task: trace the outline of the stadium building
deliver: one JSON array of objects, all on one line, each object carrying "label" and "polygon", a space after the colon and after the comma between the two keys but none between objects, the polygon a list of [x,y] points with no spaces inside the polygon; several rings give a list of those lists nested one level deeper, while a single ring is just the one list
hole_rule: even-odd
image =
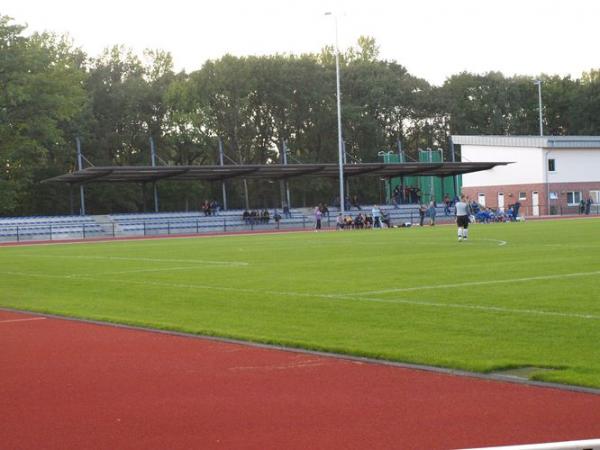
[{"label": "stadium building", "polygon": [[493,161],[513,162],[512,164],[494,167],[488,171],[464,174],[462,181],[462,192],[482,205],[503,210],[518,201],[521,205],[521,210],[524,215],[539,216],[537,215],[578,213],[582,201],[592,200],[594,213],[600,202],[600,136],[452,136],[452,144],[461,146],[461,158],[462,162]]}]

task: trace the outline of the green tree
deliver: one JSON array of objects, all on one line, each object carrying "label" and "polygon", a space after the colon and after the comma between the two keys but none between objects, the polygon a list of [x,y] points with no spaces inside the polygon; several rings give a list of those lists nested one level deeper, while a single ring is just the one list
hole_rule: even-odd
[{"label": "green tree", "polygon": [[53,198],[54,188],[42,189],[36,184],[41,179],[66,170],[68,157],[65,149],[68,139],[66,124],[83,109],[86,98],[82,84],[85,78],[83,52],[73,48],[68,39],[49,34],[34,34],[30,37],[23,37],[24,27],[12,24],[8,17],[0,16],[0,158],[3,168],[0,178],[0,189],[3,199],[0,203],[0,214],[26,214],[56,211],[57,201]]}]

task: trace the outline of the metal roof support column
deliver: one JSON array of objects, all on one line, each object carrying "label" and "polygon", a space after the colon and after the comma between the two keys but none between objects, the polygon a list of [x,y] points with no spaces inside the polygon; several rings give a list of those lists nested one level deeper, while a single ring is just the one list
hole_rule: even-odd
[{"label": "metal roof support column", "polygon": [[74,215],[74,210],[73,191],[73,185],[72,183],[68,183],[69,187],[69,196],[70,210],[70,214],[73,215]]},{"label": "metal roof support column", "polygon": [[[79,171],[83,170],[82,158],[81,147],[81,142],[79,137],[76,137],[77,155],[78,169]],[[80,215],[85,215],[85,197],[84,188],[83,184],[80,184]]]},{"label": "metal roof support column", "polygon": [[[346,204],[345,201],[346,197],[349,201],[348,206],[350,209],[351,205],[350,189],[349,184],[349,177],[344,177],[345,181],[344,186],[345,184],[345,195],[344,199],[340,199],[342,203],[343,201],[344,209]],[[343,164],[346,165],[347,163],[347,159],[346,146],[345,142],[342,142],[343,154]]]},{"label": "metal roof support column", "polygon": [[[153,184],[154,206],[154,212],[157,213],[159,212],[159,201],[157,185],[156,181],[154,181]],[[151,159],[152,167],[156,167],[156,150],[154,141],[153,136],[149,138],[150,143],[151,155]]]},{"label": "metal roof support column", "polygon": [[[288,180],[286,179],[284,180],[285,192],[285,196],[288,208],[292,209],[291,208],[290,193]],[[287,158],[287,151],[288,151],[286,143],[284,139],[282,142],[283,152],[283,164],[287,166],[288,163]]]},{"label": "metal roof support column", "polygon": [[[222,184],[222,194],[223,206],[223,210],[227,210],[228,209],[227,202],[227,198],[226,185],[224,179],[221,184]],[[220,165],[224,167],[224,154],[222,141],[220,137],[218,137],[219,159]]]},{"label": "metal roof support column", "polygon": [[[430,186],[429,199],[430,203],[434,198],[435,191],[434,180],[434,176],[430,176]],[[433,164],[433,152],[432,148],[427,148],[428,156],[428,161]]]},{"label": "metal roof support column", "polygon": [[[450,136],[449,141],[451,155],[451,159],[453,163],[456,162],[455,147],[453,141],[452,136]],[[453,183],[454,197],[459,197],[458,189],[457,176],[455,173],[453,176]]]},{"label": "metal roof support column", "polygon": [[144,213],[146,213],[146,197],[145,193],[146,189],[146,183],[144,180],[141,184],[140,182],[141,193],[142,211]]},{"label": "metal roof support column", "polygon": [[[400,175],[400,191],[401,189],[400,196],[401,202],[402,204],[406,203],[405,192],[405,182],[404,175]],[[402,146],[401,140],[399,139],[398,138],[397,143],[399,158],[399,162],[405,164],[406,160]]]}]

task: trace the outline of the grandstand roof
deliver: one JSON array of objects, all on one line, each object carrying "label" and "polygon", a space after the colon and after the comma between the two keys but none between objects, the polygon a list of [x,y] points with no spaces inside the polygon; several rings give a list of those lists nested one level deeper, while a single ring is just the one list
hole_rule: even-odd
[{"label": "grandstand roof", "polygon": [[[207,180],[212,181],[220,181],[233,178],[246,178],[283,179],[306,176],[338,177],[338,164],[295,164],[281,165],[277,164],[263,165],[226,165],[222,166],[206,165],[182,166],[120,166],[92,167],[47,179],[42,182],[58,182],[74,184],[97,182],[152,182],[167,179],[182,181]],[[344,176],[349,177],[363,175],[386,177],[412,176],[419,175],[444,177],[491,169],[496,166],[510,164],[506,162],[446,162],[432,163],[411,162],[407,163],[372,163],[344,164]]]}]

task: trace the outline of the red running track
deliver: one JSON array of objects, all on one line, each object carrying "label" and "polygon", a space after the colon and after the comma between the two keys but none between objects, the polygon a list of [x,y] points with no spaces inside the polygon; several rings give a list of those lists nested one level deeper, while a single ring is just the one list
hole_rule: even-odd
[{"label": "red running track", "polygon": [[600,438],[600,395],[590,394],[456,376],[166,334],[0,311],[0,449],[29,449],[304,449],[444,449]]}]

